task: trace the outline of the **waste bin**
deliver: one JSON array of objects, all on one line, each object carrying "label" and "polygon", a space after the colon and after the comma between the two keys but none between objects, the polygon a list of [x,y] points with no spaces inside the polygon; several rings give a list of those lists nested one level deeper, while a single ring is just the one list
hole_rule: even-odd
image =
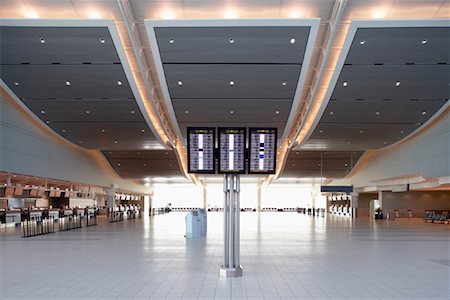
[{"label": "waste bin", "polygon": [[185,219],[186,223],[186,237],[188,238],[192,238],[201,237],[202,233],[201,224],[201,219],[199,215],[198,211],[191,211],[186,215]]}]

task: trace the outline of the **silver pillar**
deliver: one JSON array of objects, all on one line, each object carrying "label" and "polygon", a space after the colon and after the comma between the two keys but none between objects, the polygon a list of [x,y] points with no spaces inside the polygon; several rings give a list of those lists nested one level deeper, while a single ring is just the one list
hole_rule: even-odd
[{"label": "silver pillar", "polygon": [[239,196],[240,188],[240,179],[238,174],[225,174],[224,177],[224,249],[224,256],[223,265],[221,266],[219,274],[225,277],[235,277],[242,276],[242,267],[240,264],[240,210]]}]

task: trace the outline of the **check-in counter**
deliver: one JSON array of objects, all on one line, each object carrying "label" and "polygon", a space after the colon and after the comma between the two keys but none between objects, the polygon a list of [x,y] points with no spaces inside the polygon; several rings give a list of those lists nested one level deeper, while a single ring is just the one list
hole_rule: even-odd
[{"label": "check-in counter", "polygon": [[74,214],[80,216],[80,217],[84,217],[85,213],[85,210],[81,208],[75,208],[74,210]]},{"label": "check-in counter", "polygon": [[30,220],[32,220],[41,221],[42,219],[43,211],[39,210],[32,210],[30,211],[29,212],[29,216]]},{"label": "check-in counter", "polygon": [[5,212],[5,223],[12,223],[16,224],[21,223],[21,211],[19,210],[9,210]]},{"label": "check-in counter", "polygon": [[59,219],[60,211],[59,209],[50,209],[49,208],[48,213],[49,218],[54,218],[52,219],[57,220]]},{"label": "check-in counter", "polygon": [[71,209],[64,209],[63,211],[63,215],[66,216],[72,216],[73,214],[73,210]]}]

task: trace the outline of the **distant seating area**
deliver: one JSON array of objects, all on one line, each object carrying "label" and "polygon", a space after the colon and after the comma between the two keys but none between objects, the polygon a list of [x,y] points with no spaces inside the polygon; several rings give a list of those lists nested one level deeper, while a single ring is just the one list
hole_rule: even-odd
[{"label": "distant seating area", "polygon": [[450,211],[448,210],[426,210],[424,220],[425,222],[445,224],[450,224]]}]

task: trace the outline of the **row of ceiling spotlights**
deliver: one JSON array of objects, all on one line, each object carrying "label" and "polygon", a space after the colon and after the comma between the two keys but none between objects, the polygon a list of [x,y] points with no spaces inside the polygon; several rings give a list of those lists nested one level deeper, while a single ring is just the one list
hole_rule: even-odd
[{"label": "row of ceiling spotlights", "polygon": [[[234,44],[236,40],[235,38],[229,38],[229,40],[228,40],[230,44]],[[290,44],[294,44],[296,43],[296,39],[294,38],[290,38],[289,41]],[[175,43],[175,39],[173,38],[169,38],[169,42],[170,44],[174,44]]]},{"label": "row of ceiling spotlights", "polygon": [[[119,80],[116,82],[117,86],[122,86],[123,84],[124,83],[120,80]],[[65,83],[66,86],[71,86],[72,83],[70,82],[72,81],[66,80]],[[13,83],[14,86],[18,86],[20,85],[19,82],[15,81]]]},{"label": "row of ceiling spotlights", "polygon": [[[237,83],[233,80],[230,80],[229,83],[230,86],[233,86]],[[179,80],[178,79],[177,84],[178,86],[182,86],[183,85],[183,81]],[[283,86],[287,86],[287,82],[282,82],[281,85]]]}]

